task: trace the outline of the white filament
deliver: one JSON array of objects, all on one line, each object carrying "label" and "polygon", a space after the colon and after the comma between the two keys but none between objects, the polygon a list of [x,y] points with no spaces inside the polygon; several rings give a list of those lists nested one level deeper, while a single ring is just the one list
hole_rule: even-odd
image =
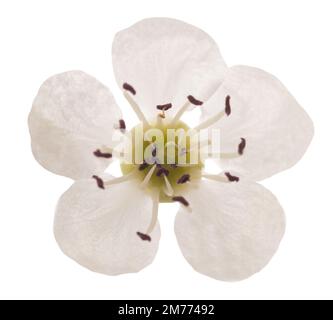
[{"label": "white filament", "polygon": [[165,187],[166,187],[164,191],[166,195],[171,197],[172,195],[173,197],[174,191],[166,175],[163,175],[165,183]]},{"label": "white filament", "polygon": [[133,169],[129,174],[119,177],[109,180],[105,182],[104,183],[105,186],[107,186],[120,183],[131,179],[135,177],[134,176],[135,171]]},{"label": "white filament", "polygon": [[218,113],[200,124],[193,129],[198,131],[205,129],[211,126],[221,119],[225,114],[225,113],[226,112],[222,111]]},{"label": "white filament", "polygon": [[141,184],[141,187],[144,188],[147,186],[156,168],[156,164],[152,166],[145,177]]},{"label": "white filament", "polygon": [[154,229],[155,226],[157,222],[158,214],[159,196],[159,191],[154,191],[153,194],[152,198],[153,204],[152,211],[152,215],[149,227],[147,229],[146,234],[150,234]]},{"label": "white filament", "polygon": [[220,153],[218,156],[222,159],[231,159],[236,158],[242,156],[238,153]]},{"label": "white filament", "polygon": [[124,91],[124,95],[127,100],[131,106],[133,110],[136,114],[139,119],[144,125],[144,126],[148,126],[149,125],[147,120],[144,115],[137,103],[134,101],[132,97],[128,92]]},{"label": "white filament", "polygon": [[202,177],[210,180],[222,182],[230,182],[227,178],[227,177],[221,175],[222,173],[218,174],[220,175],[210,174],[202,174]]},{"label": "white filament", "polygon": [[188,108],[190,104],[189,100],[188,102],[187,100],[186,102],[177,112],[170,124],[170,125],[174,125],[175,124],[179,121],[181,117],[185,112]]}]

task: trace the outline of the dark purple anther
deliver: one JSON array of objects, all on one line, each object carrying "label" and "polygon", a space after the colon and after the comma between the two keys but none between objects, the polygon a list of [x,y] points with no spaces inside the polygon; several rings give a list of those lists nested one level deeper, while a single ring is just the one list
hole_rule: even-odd
[{"label": "dark purple anther", "polygon": [[189,174],[185,174],[183,175],[178,179],[177,184],[183,184],[189,181],[190,181],[190,176]]},{"label": "dark purple anther", "polygon": [[139,165],[139,171],[142,171],[146,169],[149,165],[144,161],[143,163]]},{"label": "dark purple anther", "polygon": [[239,177],[231,175],[229,172],[225,172],[225,176],[227,177],[230,182],[237,182],[239,181]]},{"label": "dark purple anther", "polygon": [[230,97],[231,96],[228,96],[230,95],[226,96],[225,103],[225,112],[228,117],[231,113]]},{"label": "dark purple anther", "polygon": [[137,235],[144,241],[149,241],[149,242],[151,241],[151,237],[149,235],[139,232],[137,232]]},{"label": "dark purple anther", "polygon": [[199,106],[203,104],[203,102],[199,100],[198,100],[191,95],[190,95],[186,98],[188,98],[189,102],[193,104],[194,105]]},{"label": "dark purple anther", "polygon": [[246,146],[246,140],[243,138],[241,138],[241,142],[238,147],[238,151],[239,155],[243,155],[244,150]]},{"label": "dark purple anther", "polygon": [[134,95],[136,94],[136,92],[134,88],[129,84],[128,83],[124,83],[123,85],[123,89],[130,92]]},{"label": "dark purple anther", "polygon": [[169,171],[166,169],[162,167],[161,168],[157,170],[156,176],[160,177],[160,176],[164,175],[167,176],[169,175]]},{"label": "dark purple anther", "polygon": [[119,129],[122,130],[126,130],[126,125],[124,120],[122,119],[120,119],[119,122]]},{"label": "dark purple anther", "polygon": [[106,189],[104,187],[104,183],[102,179],[99,177],[95,175],[93,175],[92,178],[96,180],[97,186],[102,189]]},{"label": "dark purple anther", "polygon": [[171,200],[179,202],[185,206],[189,206],[189,203],[184,197],[180,196],[176,196],[171,198],[173,199]]},{"label": "dark purple anther", "polygon": [[165,111],[169,110],[172,106],[172,104],[170,103],[162,105],[157,105],[156,107],[158,110]]},{"label": "dark purple anther", "polygon": [[105,153],[101,152],[98,148],[97,150],[92,153],[97,157],[105,158],[109,159],[107,158],[112,158],[112,154],[110,153]]}]

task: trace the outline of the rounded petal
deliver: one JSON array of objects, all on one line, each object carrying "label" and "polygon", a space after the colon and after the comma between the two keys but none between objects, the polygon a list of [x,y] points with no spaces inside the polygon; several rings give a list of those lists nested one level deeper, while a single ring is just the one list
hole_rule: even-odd
[{"label": "rounded petal", "polygon": [[93,152],[104,144],[111,146],[115,126],[121,118],[121,113],[110,91],[94,78],[80,71],[71,71],[53,76],[43,83],[34,101],[29,117],[29,126],[33,153],[37,161],[43,166],[54,173],[70,177],[74,179],[90,177],[94,173],[102,172],[108,165],[110,160],[95,157]]},{"label": "rounded petal", "polygon": [[69,190],[63,194],[59,201],[56,212],[54,227],[55,237],[60,247],[65,254],[83,266],[93,271],[110,275],[115,275],[125,273],[137,272],[151,263],[157,251],[160,237],[160,229],[158,223],[151,235],[151,242],[141,240],[136,233],[141,230],[145,230],[150,222],[152,210],[152,199],[139,188],[136,182],[130,181],[112,185],[104,189],[98,188],[94,179],[76,181]]},{"label": "rounded petal", "polygon": [[207,104],[203,105],[203,114],[205,118],[213,115],[224,107],[226,97],[230,95],[231,115],[223,118],[213,127],[221,129],[221,144],[224,152],[232,152],[236,150],[242,136],[246,141],[246,147],[243,155],[236,159],[220,161],[221,167],[236,170],[251,180],[260,180],[293,166],[304,154],[313,136],[313,123],[306,113],[278,79],[266,72],[255,68],[244,66],[238,66],[230,68],[223,83],[216,93]]},{"label": "rounded petal", "polygon": [[191,25],[177,20],[165,18],[152,18],[143,20],[120,32],[116,35],[113,44],[113,62],[115,75],[120,88],[125,83],[132,85],[136,91],[135,99],[148,118],[157,115],[156,105],[172,103],[173,107],[166,112],[168,116],[174,114],[187,100],[189,94],[204,102],[215,91],[222,80],[226,70],[226,66],[214,41],[203,31]]},{"label": "rounded petal", "polygon": [[226,281],[238,281],[246,278],[261,270],[269,261],[277,249],[284,233],[285,227],[285,219],[283,210],[276,199],[267,189],[256,183],[225,183],[209,181],[203,181],[198,188],[190,190],[185,196],[191,207],[192,212],[182,208],[177,215],[175,223],[175,230],[179,245],[184,256],[196,271],[216,279]]}]

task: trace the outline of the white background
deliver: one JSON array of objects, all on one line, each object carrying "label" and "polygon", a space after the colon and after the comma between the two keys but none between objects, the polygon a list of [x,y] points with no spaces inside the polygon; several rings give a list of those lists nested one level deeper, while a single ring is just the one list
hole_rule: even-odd
[{"label": "white background", "polygon": [[[0,298],[38,298],[181,299],[296,298],[333,298],[333,197],[332,178],[333,156],[333,83],[332,79],[333,37],[333,1],[281,1],[220,1],[182,1],[178,0],[104,1],[44,1],[11,1],[0,2],[0,128],[1,132],[0,207]],[[162,235],[159,252],[153,264],[137,274],[109,277],[93,273],[81,267],[62,254],[53,237],[52,228],[54,209],[59,196],[70,186],[72,180],[51,174],[38,165],[31,154],[27,120],[32,101],[41,83],[52,74],[79,68],[91,74],[110,87],[129,122],[135,120],[128,115],[129,110],[113,78],[111,59],[111,45],[114,33],[144,18],[153,16],[164,16],[177,18],[198,26],[210,34],[220,46],[222,54],[228,64],[247,64],[265,69],[280,78],[307,111],[314,121],[316,133],[308,152],[297,166],[263,182],[278,197],[286,212],[288,219],[287,231],[277,254],[263,271],[249,279],[238,283],[223,283],[196,273],[183,258],[177,246],[173,231],[173,224],[176,206],[163,207],[160,212]]]}]

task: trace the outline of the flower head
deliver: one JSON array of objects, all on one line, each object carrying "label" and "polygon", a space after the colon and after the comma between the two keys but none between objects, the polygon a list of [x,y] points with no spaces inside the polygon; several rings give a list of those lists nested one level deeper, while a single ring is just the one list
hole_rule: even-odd
[{"label": "flower head", "polygon": [[[33,154],[42,166],[53,172],[76,180],[70,189],[62,195],[57,206],[54,229],[56,239],[64,253],[82,265],[94,271],[111,275],[138,271],[152,262],[157,251],[160,235],[158,220],[158,207],[160,202],[178,202],[180,207],[175,222],[175,231],[179,245],[186,259],[197,271],[219,280],[234,281],[246,278],[262,269],[269,261],[277,249],[285,229],[284,212],[276,199],[267,189],[255,182],[293,166],[303,155],[313,136],[312,122],[304,111],[279,81],[271,75],[259,69],[243,66],[227,67],[214,41],[204,32],[190,25],[173,19],[155,18],[144,20],[116,34],[113,44],[113,63],[116,80],[139,120],[139,124],[131,130],[127,129],[125,120],[110,91],[94,78],[80,71],[72,71],[53,76],[44,82],[35,98],[29,120]],[[181,120],[184,113],[198,107],[202,113],[201,122],[192,129]],[[123,176],[116,178],[103,172],[114,158],[120,158]],[[206,157],[214,158],[221,168],[221,174],[214,175],[205,172]]]}]

